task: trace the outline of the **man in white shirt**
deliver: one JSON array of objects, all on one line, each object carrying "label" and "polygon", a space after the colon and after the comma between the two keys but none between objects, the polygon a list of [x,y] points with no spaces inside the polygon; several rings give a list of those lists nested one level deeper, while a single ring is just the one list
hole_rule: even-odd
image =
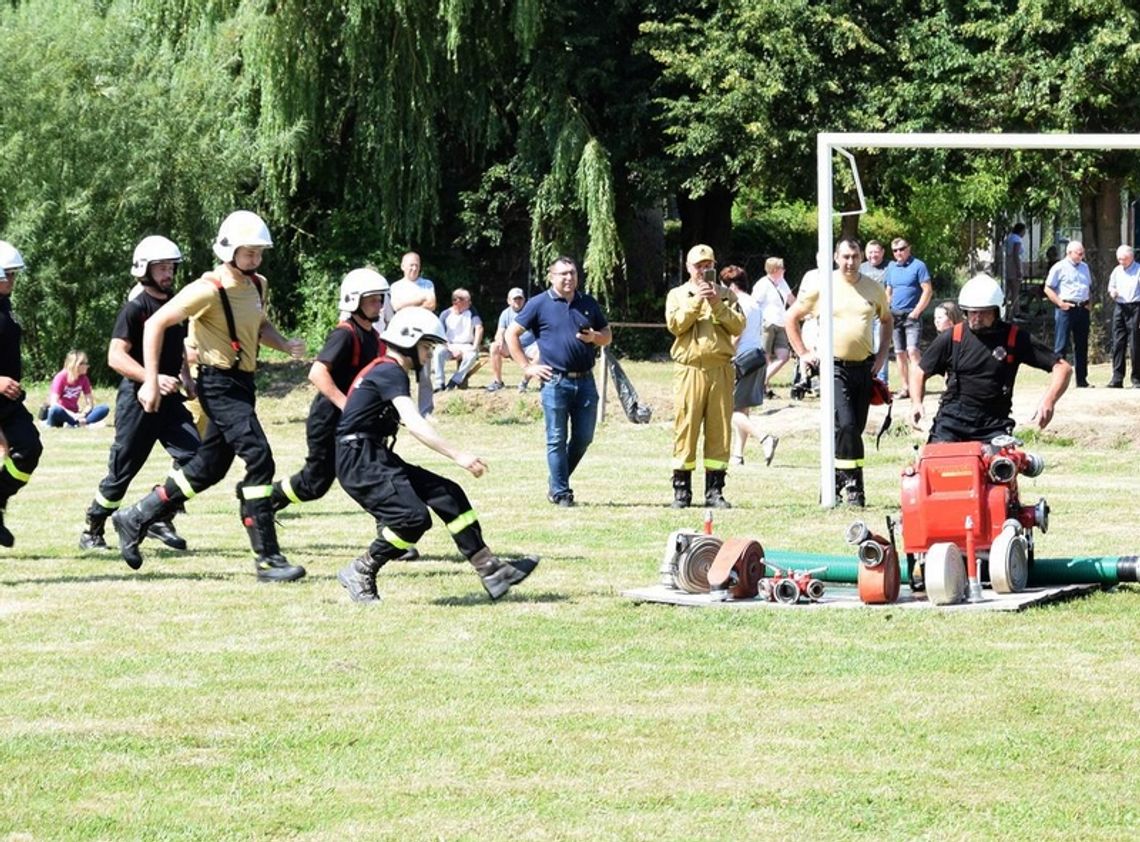
[{"label": "man in white shirt", "polygon": [[1125,353],[1128,348],[1132,369],[1131,388],[1140,388],[1140,265],[1135,261],[1133,247],[1122,245],[1117,248],[1116,256],[1119,264],[1111,273],[1108,283],[1108,294],[1115,303],[1112,323],[1113,348],[1112,353],[1113,373],[1108,388],[1122,388],[1126,365]]},{"label": "man in white shirt", "polygon": [[[452,294],[452,306],[442,312],[440,320],[444,328],[447,344],[435,348],[432,359],[434,372],[433,385],[436,392],[446,389],[450,390],[465,387],[467,378],[475,367],[484,334],[484,329],[481,318],[471,306],[471,297],[469,291],[458,287]],[[458,360],[460,365],[452,378],[444,385],[447,361]]]},{"label": "man in white shirt", "polygon": [[[790,356],[790,348],[785,327],[785,310],[796,301],[785,278],[785,265],[783,259],[778,257],[769,257],[765,263],[766,275],[753,286],[752,297],[763,314],[763,349],[767,359],[766,383],[771,384],[773,377],[787,362]],[[775,397],[769,388],[766,397]]]}]

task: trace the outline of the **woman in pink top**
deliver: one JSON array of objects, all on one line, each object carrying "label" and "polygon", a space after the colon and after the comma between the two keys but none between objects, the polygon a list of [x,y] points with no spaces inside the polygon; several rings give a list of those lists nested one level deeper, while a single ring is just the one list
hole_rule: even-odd
[{"label": "woman in pink top", "polygon": [[[85,426],[98,423],[108,415],[110,409],[104,404],[94,405],[91,386],[87,374],[89,365],[86,353],[81,351],[70,351],[66,357],[63,369],[52,380],[49,397],[50,403],[47,418],[48,425],[53,427],[70,426]],[[85,407],[80,409],[80,399]]]}]

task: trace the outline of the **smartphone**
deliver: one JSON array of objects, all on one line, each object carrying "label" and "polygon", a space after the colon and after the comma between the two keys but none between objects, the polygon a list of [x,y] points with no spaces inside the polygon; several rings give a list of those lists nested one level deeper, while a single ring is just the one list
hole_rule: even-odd
[{"label": "smartphone", "polygon": [[715,268],[708,268],[703,271],[703,280],[706,284],[715,285],[717,278],[717,276]]}]

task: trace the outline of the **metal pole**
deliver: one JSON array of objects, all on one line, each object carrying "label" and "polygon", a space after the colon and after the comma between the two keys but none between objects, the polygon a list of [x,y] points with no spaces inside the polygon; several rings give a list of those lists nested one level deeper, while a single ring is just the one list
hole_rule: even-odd
[{"label": "metal pole", "polygon": [[605,418],[605,410],[608,387],[608,367],[606,363],[607,356],[607,351],[604,345],[600,350],[601,352],[600,357],[602,372],[601,374],[602,382],[600,391],[596,418],[599,425]]},{"label": "metal pole", "polygon": [[832,178],[832,144],[825,133],[817,138],[818,213],[817,262],[820,278],[818,353],[820,365],[820,499],[822,508],[833,508],[836,504],[835,475],[834,424],[835,398],[834,391],[833,286],[832,262],[833,246],[832,221],[833,185]]}]

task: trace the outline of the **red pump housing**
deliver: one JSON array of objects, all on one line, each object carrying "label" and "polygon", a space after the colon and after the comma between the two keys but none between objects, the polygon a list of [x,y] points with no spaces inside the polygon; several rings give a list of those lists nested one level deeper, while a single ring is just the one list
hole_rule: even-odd
[{"label": "red pump housing", "polygon": [[972,442],[926,444],[921,450],[917,462],[902,471],[901,490],[903,548],[906,553],[923,553],[936,543],[949,542],[965,547],[965,524],[968,516],[971,520],[975,551],[987,552],[1007,520],[1015,519],[1028,531],[1035,526],[1047,531],[1047,507],[1042,500],[1037,506],[1021,506],[1018,494],[1017,475],[1037,476],[1045,466],[1039,458],[1020,449],[1018,441],[1010,437],[1001,437],[992,443]]}]

